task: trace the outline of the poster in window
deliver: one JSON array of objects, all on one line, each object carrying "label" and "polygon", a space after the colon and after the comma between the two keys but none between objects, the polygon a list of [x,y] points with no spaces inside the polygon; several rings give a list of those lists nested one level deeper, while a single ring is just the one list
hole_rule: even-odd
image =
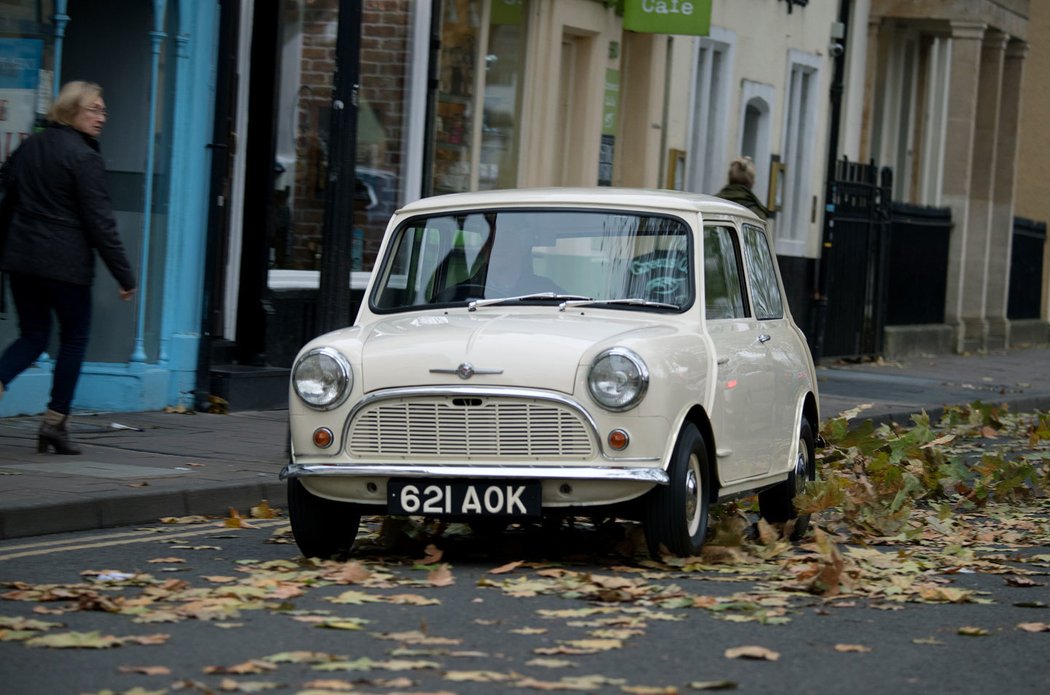
[{"label": "poster in window", "polygon": [[37,95],[43,50],[43,41],[38,39],[24,39],[0,38],[0,162],[5,161],[24,139],[32,133],[36,115]]}]

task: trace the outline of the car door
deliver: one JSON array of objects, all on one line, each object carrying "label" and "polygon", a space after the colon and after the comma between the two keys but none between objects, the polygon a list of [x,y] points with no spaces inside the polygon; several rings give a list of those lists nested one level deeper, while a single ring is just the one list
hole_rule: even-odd
[{"label": "car door", "polygon": [[742,242],[736,227],[726,223],[706,225],[704,229],[704,291],[705,325],[716,352],[717,372],[711,416],[720,481],[730,483],[763,474],[769,470],[768,435],[773,422],[773,377],[768,367],[769,353],[762,341],[762,326],[753,315],[747,290]]},{"label": "car door", "polygon": [[792,448],[797,440],[798,418],[797,410],[800,394],[800,385],[806,370],[803,359],[804,349],[787,310],[773,255],[764,229],[756,225],[743,223],[742,233],[747,285],[753,314],[758,330],[758,341],[764,354],[759,358],[767,375],[766,386],[770,420],[766,434],[757,443],[757,457],[764,462],[765,471],[780,470],[789,465]]}]

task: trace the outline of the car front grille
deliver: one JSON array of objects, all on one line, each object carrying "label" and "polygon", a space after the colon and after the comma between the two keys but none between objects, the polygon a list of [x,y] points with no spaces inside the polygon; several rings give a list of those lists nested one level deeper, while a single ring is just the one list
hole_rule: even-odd
[{"label": "car front grille", "polygon": [[352,457],[403,457],[410,456],[471,458],[503,458],[586,459],[594,456],[594,445],[584,418],[573,409],[556,403],[525,398],[451,397],[427,397],[375,402],[357,413],[350,426],[348,448]]}]

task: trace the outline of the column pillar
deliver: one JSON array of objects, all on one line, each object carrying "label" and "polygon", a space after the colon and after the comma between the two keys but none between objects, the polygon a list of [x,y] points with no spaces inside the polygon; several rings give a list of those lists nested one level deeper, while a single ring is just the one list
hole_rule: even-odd
[{"label": "column pillar", "polygon": [[969,221],[962,271],[965,279],[961,291],[962,298],[961,315],[964,326],[962,351],[977,351],[988,349],[988,326],[986,313],[991,249],[992,198],[996,183],[998,144],[1003,68],[1007,36],[997,30],[988,30],[985,34],[980,53],[980,64],[978,76],[976,116],[972,157]]},{"label": "column pillar", "polygon": [[1013,40],[1007,44],[1003,63],[994,188],[992,199],[989,244],[988,284],[985,311],[988,328],[988,345],[990,349],[1007,348],[1010,342],[1009,323],[1007,318],[1014,212],[1014,203],[1018,162],[1018,150],[1023,72],[1029,45],[1023,41]]},{"label": "column pillar", "polygon": [[[876,90],[875,86],[879,63],[879,46],[880,30],[882,18],[877,16],[870,16],[867,27],[866,60],[865,58],[866,70],[864,85],[863,107],[861,115],[861,129],[859,143],[858,161],[863,162],[869,161],[874,155],[872,151],[872,143],[875,118],[873,114]],[[829,171],[828,176],[833,174]]]},{"label": "column pillar", "polygon": [[971,229],[970,208],[971,184],[977,109],[978,79],[981,63],[981,50],[986,24],[971,22],[951,22],[951,52],[944,156],[945,160],[942,201],[952,212],[953,228],[949,246],[948,275],[946,293],[945,320],[955,329],[956,351],[963,352],[966,339],[966,326],[963,321],[964,289],[970,279],[966,277],[967,259]]}]

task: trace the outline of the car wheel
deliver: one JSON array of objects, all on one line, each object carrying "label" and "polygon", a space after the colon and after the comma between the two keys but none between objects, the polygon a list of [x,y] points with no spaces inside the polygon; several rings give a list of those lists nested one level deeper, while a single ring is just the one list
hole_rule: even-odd
[{"label": "car wheel", "polygon": [[795,520],[794,527],[790,536],[790,540],[798,540],[803,537],[809,527],[810,515],[799,515],[794,505],[793,498],[804,490],[806,482],[815,480],[815,441],[811,426],[804,418],[800,426],[798,449],[794,467],[785,481],[759,494],[759,507],[761,516],[768,522],[779,523]]},{"label": "car wheel", "polygon": [[675,556],[686,557],[698,554],[703,544],[707,529],[708,517],[708,485],[709,477],[706,445],[700,432],[693,423],[687,423],[683,428],[677,441],[668,471],[669,485],[657,487],[649,493],[644,514],[644,531],[649,552],[654,558],[658,557],[662,545]]},{"label": "car wheel", "polygon": [[338,554],[348,552],[354,543],[360,523],[361,515],[354,505],[334,501],[311,494],[296,477],[288,481],[287,489],[289,517],[294,538],[299,549],[304,556],[326,558]]}]

